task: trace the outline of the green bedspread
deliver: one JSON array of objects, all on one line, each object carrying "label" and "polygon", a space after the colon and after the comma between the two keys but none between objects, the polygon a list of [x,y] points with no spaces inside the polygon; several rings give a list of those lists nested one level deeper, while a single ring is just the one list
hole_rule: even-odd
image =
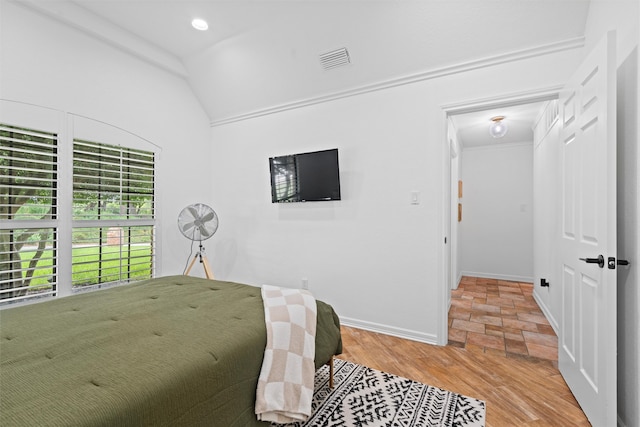
[{"label": "green bedspread", "polygon": [[[0,312],[0,425],[4,427],[17,426],[219,426],[223,427],[265,425],[257,421],[254,412],[255,392],[266,341],[266,332],[260,287],[182,276],[170,276],[96,292],[80,294],[43,303],[7,309]],[[342,352],[338,317],[330,306],[318,301],[318,324],[316,342],[316,368],[326,363],[332,355]]]}]

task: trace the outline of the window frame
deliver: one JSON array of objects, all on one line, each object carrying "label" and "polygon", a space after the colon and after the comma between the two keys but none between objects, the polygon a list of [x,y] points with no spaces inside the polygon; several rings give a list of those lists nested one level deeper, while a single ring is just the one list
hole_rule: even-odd
[{"label": "window frame", "polygon": [[[28,228],[53,228],[57,241],[56,251],[57,261],[55,272],[57,288],[55,294],[45,298],[28,298],[21,301],[0,303],[0,309],[67,296],[80,291],[90,291],[125,283],[106,283],[96,286],[87,286],[80,290],[72,288],[72,257],[73,249],[72,236],[74,227],[113,227],[136,225],[152,227],[153,238],[151,278],[161,274],[160,262],[161,258],[160,198],[158,185],[161,167],[161,147],[137,135],[110,124],[75,114],[54,109],[14,101],[0,100],[0,112],[2,116],[2,123],[20,128],[34,129],[44,132],[57,134],[58,138],[57,169],[58,173],[57,200],[57,218],[40,220],[12,220],[0,220],[0,229],[4,230]],[[119,219],[97,221],[73,220],[73,139],[81,139],[146,151],[154,152],[153,218],[123,221]]]},{"label": "window frame", "polygon": [[[143,242],[149,244],[150,276],[144,278],[154,277],[155,239],[155,186],[150,189],[145,185],[146,178],[151,177],[154,185],[156,181],[156,153],[138,148],[98,141],[74,138],[73,143],[73,194],[72,245],[81,243],[75,238],[84,231],[87,236],[97,232],[97,236],[85,241],[90,251],[96,250],[97,254],[81,255],[76,250],[72,256],[72,268],[81,276],[77,270],[84,263],[98,263],[97,275],[95,284],[83,283],[80,277],[72,278],[73,292],[83,291],[91,287],[99,288],[132,281],[143,271],[135,268],[143,263],[131,262],[136,258],[146,260],[145,249],[133,246],[134,237],[131,231],[143,230],[143,235],[148,235],[148,239]],[[141,215],[137,213],[132,214],[129,202],[131,196],[150,197],[149,213]],[[76,198],[79,194],[96,193],[96,211],[86,213],[87,219],[76,212],[77,204],[82,205],[90,199]],[[124,263],[120,262],[116,268],[110,260],[114,245],[122,254],[123,246],[129,255]],[[109,212],[106,205],[110,197],[117,200],[118,213]],[[118,231],[118,245],[109,242],[109,234],[111,230]],[[133,176],[140,185],[131,188],[130,184]],[[81,260],[87,257],[92,261]],[[110,280],[115,274],[116,280]],[[138,252],[134,257],[132,251]],[[84,182],[79,183],[77,177]],[[121,243],[124,235],[125,243]]]}]

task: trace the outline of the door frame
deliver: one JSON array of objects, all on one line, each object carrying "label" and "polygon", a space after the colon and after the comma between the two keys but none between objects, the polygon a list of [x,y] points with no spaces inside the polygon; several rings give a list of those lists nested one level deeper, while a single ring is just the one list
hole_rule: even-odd
[{"label": "door frame", "polygon": [[[441,227],[442,233],[441,242],[448,242],[442,245],[441,260],[441,271],[442,283],[440,287],[440,326],[438,330],[438,345],[447,345],[448,339],[448,312],[450,307],[452,283],[456,274],[451,264],[457,253],[452,253],[452,245],[449,241],[451,234],[451,225],[454,220],[450,201],[452,196],[451,165],[449,126],[449,118],[454,115],[525,104],[541,102],[558,99],[563,85],[559,85],[490,97],[470,100],[441,105],[442,113],[442,125],[444,129],[443,153],[442,198]],[[457,244],[455,250],[459,250]]]}]

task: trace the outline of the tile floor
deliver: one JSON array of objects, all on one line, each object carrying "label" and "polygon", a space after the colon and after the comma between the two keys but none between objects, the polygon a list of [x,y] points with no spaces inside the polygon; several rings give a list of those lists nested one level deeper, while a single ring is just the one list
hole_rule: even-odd
[{"label": "tile floor", "polygon": [[449,313],[449,345],[500,355],[507,357],[538,358],[557,362],[558,348],[557,337],[532,296],[533,284],[471,277],[464,276],[457,289],[452,291],[451,306]]}]

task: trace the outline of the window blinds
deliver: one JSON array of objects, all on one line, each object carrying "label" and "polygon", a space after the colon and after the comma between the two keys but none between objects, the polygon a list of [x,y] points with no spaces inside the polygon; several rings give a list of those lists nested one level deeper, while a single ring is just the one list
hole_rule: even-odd
[{"label": "window blinds", "polygon": [[73,231],[72,235],[73,249],[72,261],[73,273],[72,284],[75,290],[91,286],[126,282],[153,277],[155,245],[154,231],[155,204],[154,197],[154,153],[130,148],[74,139],[73,170]]},{"label": "window blinds", "polygon": [[74,248],[72,257],[73,269],[72,286],[77,290],[88,286],[125,283],[136,280],[151,278],[154,266],[154,228],[150,226],[121,226],[117,227],[104,227],[74,228],[72,237]]},{"label": "window blinds", "polygon": [[27,219],[38,220],[55,218],[56,213],[57,163],[57,135],[29,129],[18,128],[0,124],[0,184],[4,190],[0,194],[0,219]]},{"label": "window blinds", "polygon": [[58,159],[58,139],[56,134],[29,129],[0,124],[0,208],[0,302],[6,302],[56,294],[57,239],[55,221],[57,215]]},{"label": "window blinds", "polygon": [[[59,135],[28,128],[0,124],[0,305],[31,299],[62,294],[153,277],[155,266],[155,152],[76,139],[72,140],[74,153],[69,152],[69,158],[60,158]],[[61,253],[69,253],[72,258],[60,259]],[[58,171],[66,168],[71,168],[68,175]],[[64,274],[64,288],[60,284],[60,274]],[[72,231],[62,235],[61,229]],[[59,189],[69,189],[66,193]]]},{"label": "window blinds", "polygon": [[73,199],[74,211],[73,216],[75,220],[110,219],[149,219],[154,217],[154,153],[124,147],[79,140],[74,140],[73,180]]}]

